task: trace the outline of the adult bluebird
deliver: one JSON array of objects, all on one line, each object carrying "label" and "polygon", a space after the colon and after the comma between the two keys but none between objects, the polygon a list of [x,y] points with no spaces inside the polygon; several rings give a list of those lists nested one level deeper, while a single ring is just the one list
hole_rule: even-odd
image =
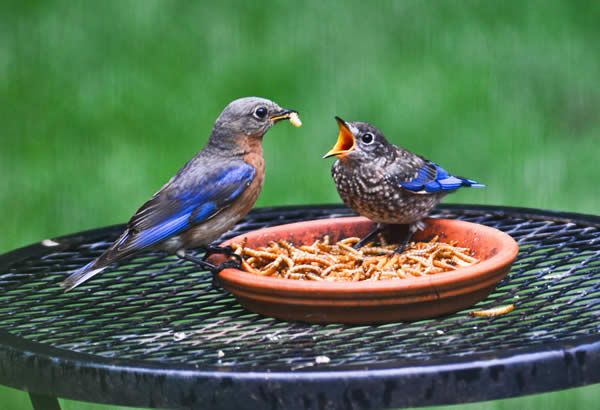
[{"label": "adult bluebird", "polygon": [[376,229],[360,241],[357,247],[363,246],[388,224],[409,224],[409,232],[398,251],[402,250],[408,241],[417,230],[424,228],[423,220],[428,214],[448,193],[453,192],[462,187],[482,187],[485,186],[473,180],[451,175],[437,164],[407,150],[389,143],[381,131],[370,124],[363,122],[347,122],[336,116],[339,128],[338,142],[324,157],[338,156],[332,167],[332,173],[338,192],[345,204],[359,214],[368,218],[377,223]]},{"label": "adult bluebird", "polygon": [[226,107],[216,121],[206,146],[194,157],[149,200],[131,218],[125,230],[115,242],[98,258],[74,272],[61,283],[67,292],[96,275],[113,263],[133,256],[145,250],[152,249],[163,250],[205,265],[210,264],[186,254],[186,249],[201,247],[206,248],[222,234],[230,229],[252,209],[262,188],[265,171],[262,143],[263,136],[276,122],[287,119],[297,126],[301,124],[296,111],[284,109],[275,103],[264,98],[248,97],[235,100]]}]

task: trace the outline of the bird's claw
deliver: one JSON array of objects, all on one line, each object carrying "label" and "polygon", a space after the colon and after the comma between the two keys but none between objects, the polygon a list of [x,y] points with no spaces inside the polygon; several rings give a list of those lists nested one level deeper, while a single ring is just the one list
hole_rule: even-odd
[{"label": "bird's claw", "polygon": [[[234,269],[241,269],[242,267],[240,261],[231,259],[233,260],[228,260],[220,264],[215,266],[210,270],[212,274],[211,289],[218,290],[222,289],[218,276],[222,270],[231,268]],[[240,255],[235,255],[238,256]]]},{"label": "bird's claw", "polygon": [[[218,265],[215,265],[207,261],[206,262],[206,257],[201,259],[191,255],[188,255],[183,251],[176,254],[179,258],[186,260],[195,264],[208,271],[212,274],[211,289],[220,290],[221,288],[218,277],[218,274],[223,270],[229,268],[241,269],[241,258],[228,260]],[[225,249],[227,248],[214,247],[220,249]],[[227,250],[224,252],[219,252],[222,253],[228,252]],[[207,253],[210,256],[209,250]]]},{"label": "bird's claw", "polygon": [[408,243],[408,237],[406,241],[405,241],[399,246],[394,250],[393,254],[399,254],[403,253],[406,248],[406,247]]},{"label": "bird's claw", "polygon": [[226,256],[235,258],[240,265],[242,261],[242,256],[238,254],[229,246],[211,246],[213,245],[205,247],[205,254],[203,258],[205,260],[214,254],[222,254]]},{"label": "bird's claw", "polygon": [[381,224],[377,224],[374,229],[373,229],[365,236],[356,243],[353,247],[353,248],[357,250],[365,246],[370,242],[376,238],[382,231],[382,227]]},{"label": "bird's claw", "polygon": [[241,262],[237,260],[228,260],[215,267],[215,270],[217,273],[225,269],[242,269]]},{"label": "bird's claw", "polygon": [[407,234],[404,238],[402,244],[394,250],[394,254],[401,254],[406,248],[409,242],[413,237],[416,232],[425,229],[426,225],[423,221],[418,221],[409,225]]}]

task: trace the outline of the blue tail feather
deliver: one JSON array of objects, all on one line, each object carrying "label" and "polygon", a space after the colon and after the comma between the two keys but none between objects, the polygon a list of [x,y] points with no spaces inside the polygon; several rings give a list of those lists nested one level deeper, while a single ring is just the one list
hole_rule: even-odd
[{"label": "blue tail feather", "polygon": [[409,181],[404,181],[400,183],[402,187],[411,191],[416,192],[436,193],[442,191],[453,191],[463,187],[483,188],[485,185],[473,180],[451,175],[444,169],[435,163],[429,162],[419,170],[417,177]]}]

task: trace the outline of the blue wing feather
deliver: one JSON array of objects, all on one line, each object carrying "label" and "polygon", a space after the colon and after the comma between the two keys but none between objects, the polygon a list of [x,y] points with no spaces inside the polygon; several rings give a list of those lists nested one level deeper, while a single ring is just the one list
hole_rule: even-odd
[{"label": "blue wing feather", "polygon": [[450,175],[447,171],[438,165],[432,162],[426,162],[424,166],[419,169],[416,177],[408,181],[401,181],[400,185],[404,188],[411,191],[416,192],[434,193],[444,191],[452,191],[462,187],[483,187],[486,186],[473,180]]},{"label": "blue wing feather", "polygon": [[425,184],[425,191],[428,192],[438,192],[444,188],[442,186],[438,181],[434,180]]},{"label": "blue wing feather", "polygon": [[156,226],[140,232],[138,234],[128,245],[143,248],[151,246],[160,242],[184,230],[189,227],[189,220],[190,214],[184,211],[178,216],[171,218]]},{"label": "blue wing feather", "polygon": [[[202,178],[193,186],[188,186],[177,194],[171,195],[167,204],[162,200],[160,191],[153,200],[156,204],[150,203],[138,211],[130,223],[130,229],[135,230],[135,235],[129,238],[124,245],[128,248],[147,248],[163,241],[186,230],[192,226],[206,221],[222,209],[228,206],[243,193],[255,177],[256,169],[245,162],[234,166],[221,169]],[[141,223],[137,223],[136,216],[143,214],[143,218],[137,218]],[[138,230],[135,226],[143,224],[144,228]],[[168,209],[166,215],[164,209]]]}]

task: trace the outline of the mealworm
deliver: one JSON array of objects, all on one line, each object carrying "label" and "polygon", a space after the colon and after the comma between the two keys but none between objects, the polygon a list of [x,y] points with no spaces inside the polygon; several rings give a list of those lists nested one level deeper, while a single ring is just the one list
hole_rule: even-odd
[{"label": "mealworm", "polygon": [[515,309],[515,304],[510,304],[508,305],[500,306],[498,307],[484,310],[474,311],[470,312],[469,314],[474,317],[492,317],[501,315],[509,313]]},{"label": "mealworm", "polygon": [[455,242],[443,243],[436,236],[429,242],[410,242],[402,254],[395,253],[397,246],[385,243],[383,237],[357,250],[352,247],[360,240],[353,236],[333,243],[328,235],[322,238],[314,240],[312,244],[296,246],[285,240],[268,242],[268,246],[255,249],[247,247],[246,241],[232,245],[234,252],[242,257],[242,268],[251,273],[259,275],[298,280],[327,281],[399,280],[430,275],[457,269],[478,262],[469,248],[457,247]]}]

